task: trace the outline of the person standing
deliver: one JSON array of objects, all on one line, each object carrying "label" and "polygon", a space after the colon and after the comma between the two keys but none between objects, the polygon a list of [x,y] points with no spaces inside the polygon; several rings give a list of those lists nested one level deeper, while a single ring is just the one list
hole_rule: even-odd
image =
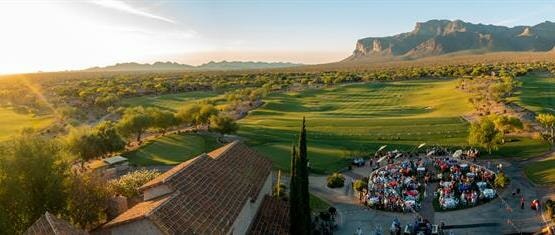
[{"label": "person standing", "polygon": [[359,227],[358,227],[355,233],[355,235],[362,235],[362,229]]},{"label": "person standing", "polygon": [[521,205],[521,209],[524,209],[524,206],[525,200],[523,196],[522,195],[520,201]]}]

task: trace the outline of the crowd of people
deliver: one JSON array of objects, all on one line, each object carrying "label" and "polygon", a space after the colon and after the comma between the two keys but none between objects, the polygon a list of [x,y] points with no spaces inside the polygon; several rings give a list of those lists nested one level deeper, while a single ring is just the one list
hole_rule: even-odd
[{"label": "crowd of people", "polygon": [[406,161],[389,164],[375,171],[369,176],[368,189],[364,194],[364,203],[372,208],[389,211],[404,212],[419,211],[420,205],[424,189],[424,185],[418,172],[424,165],[424,161],[420,160],[413,162],[411,159]]},{"label": "crowd of people", "polygon": [[437,177],[439,180],[439,184],[436,192],[436,196],[442,209],[451,209],[461,207],[475,206],[481,202],[490,200],[496,197],[496,192],[491,186],[495,177],[494,173],[480,166],[472,164],[461,163],[457,160],[450,158],[438,158],[434,160],[434,166],[438,172]]},{"label": "crowd of people", "polygon": [[443,153],[444,149],[438,148],[430,150],[426,157],[415,158],[403,157],[402,153],[388,152],[381,155],[380,160],[386,163],[382,168],[374,162],[375,167],[369,177],[367,190],[359,195],[361,202],[374,209],[399,212],[414,212],[420,209],[425,189],[431,181],[439,183],[435,193],[435,197],[442,209],[451,209],[459,207],[470,207],[492,199],[496,197],[496,192],[491,186],[495,177],[493,172],[483,167],[470,163],[465,163],[461,160],[463,155],[467,159],[475,159],[479,154],[477,150],[472,149],[464,152],[457,159],[449,157],[437,157],[436,153]]}]

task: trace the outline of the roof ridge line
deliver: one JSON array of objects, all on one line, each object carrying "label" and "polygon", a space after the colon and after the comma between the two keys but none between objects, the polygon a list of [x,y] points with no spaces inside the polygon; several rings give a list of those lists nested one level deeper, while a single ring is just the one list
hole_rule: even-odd
[{"label": "roof ridge line", "polygon": [[[234,141],[219,148],[212,151],[207,154],[209,156],[214,159],[216,159],[223,155],[229,151],[235,146],[241,142],[238,140],[234,140]],[[210,153],[211,153],[220,149],[223,148],[225,149],[215,157],[210,156]]]},{"label": "roof ridge line", "polygon": [[47,211],[46,211],[44,216],[45,216],[46,219],[54,233],[54,234],[58,234],[57,228],[54,226],[53,222],[50,217],[52,215]]}]

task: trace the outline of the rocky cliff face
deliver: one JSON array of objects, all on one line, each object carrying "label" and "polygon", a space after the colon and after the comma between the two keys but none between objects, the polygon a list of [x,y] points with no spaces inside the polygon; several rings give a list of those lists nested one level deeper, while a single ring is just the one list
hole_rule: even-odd
[{"label": "rocky cliff face", "polygon": [[353,55],[346,59],[351,60],[372,56],[389,56],[417,58],[444,54],[463,51],[478,51],[482,52],[505,51],[548,51],[555,47],[555,23],[549,21],[533,26],[517,26],[512,28],[501,26],[478,24],[474,24],[457,20],[453,21],[445,20],[432,20],[422,23],[417,23],[413,31],[409,32],[387,37],[370,37],[361,39],[357,41]]}]

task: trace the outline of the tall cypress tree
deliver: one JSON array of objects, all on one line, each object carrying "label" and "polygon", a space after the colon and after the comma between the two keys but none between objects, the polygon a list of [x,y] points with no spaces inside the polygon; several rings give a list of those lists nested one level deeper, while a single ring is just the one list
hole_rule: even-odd
[{"label": "tall cypress tree", "polygon": [[303,217],[298,219],[302,222],[300,234],[310,234],[311,228],[311,214],[309,200],[310,202],[309,188],[309,180],[307,148],[306,128],[305,123],[305,117],[303,117],[302,125],[299,140],[299,147],[298,162],[296,163],[297,171],[297,179],[299,186],[299,199],[298,197],[300,209],[299,215]]},{"label": "tall cypress tree", "polygon": [[296,151],[296,146],[293,144],[291,159],[290,176],[289,204],[290,204],[289,216],[290,222],[290,234],[297,234],[299,230],[299,217],[298,219],[299,213],[299,186],[297,178],[297,163],[298,155]]}]

